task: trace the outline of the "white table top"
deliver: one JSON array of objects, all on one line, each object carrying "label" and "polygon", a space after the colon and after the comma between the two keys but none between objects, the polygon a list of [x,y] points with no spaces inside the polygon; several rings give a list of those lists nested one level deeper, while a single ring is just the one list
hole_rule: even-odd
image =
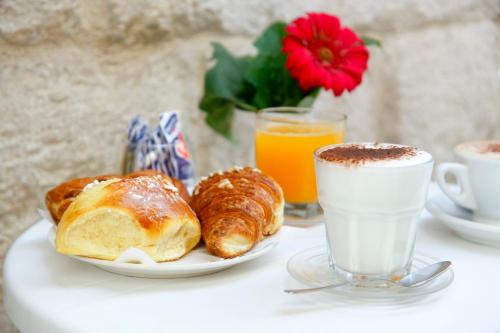
[{"label": "white table top", "polygon": [[[325,332],[500,332],[500,249],[471,243],[457,237],[424,212],[416,250],[452,261],[456,279],[451,286],[437,294],[415,302],[389,305],[339,301],[333,294],[319,293],[304,295],[290,295],[283,293],[283,288],[300,286],[287,275],[286,264],[289,257],[300,250],[325,243],[323,226],[307,228],[286,228],[283,239],[276,249],[259,259],[212,275],[183,279],[161,280],[131,278],[112,274],[55,252],[47,240],[48,222],[38,222],[16,240],[8,253],[4,267],[4,296],[6,309],[13,322],[23,333],[40,332],[58,333],[101,332]],[[434,186],[431,192],[438,191]]]}]

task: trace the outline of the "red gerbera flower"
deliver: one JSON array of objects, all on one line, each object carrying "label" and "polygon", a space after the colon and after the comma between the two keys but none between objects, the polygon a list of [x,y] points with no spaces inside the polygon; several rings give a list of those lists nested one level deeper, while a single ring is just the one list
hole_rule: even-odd
[{"label": "red gerbera flower", "polygon": [[283,52],[288,55],[286,65],[292,77],[297,79],[302,89],[306,91],[313,88],[322,87],[328,90],[332,90],[335,96],[339,96],[346,90],[351,91],[361,83],[363,74],[367,67],[369,54],[362,40],[349,28],[341,27],[339,19],[333,15],[314,13],[307,14],[309,15],[295,19],[287,28],[287,35],[283,41]]}]

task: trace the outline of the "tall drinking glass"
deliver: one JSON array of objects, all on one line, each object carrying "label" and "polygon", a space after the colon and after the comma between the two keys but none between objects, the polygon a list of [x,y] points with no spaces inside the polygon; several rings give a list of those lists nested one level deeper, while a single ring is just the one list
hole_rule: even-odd
[{"label": "tall drinking glass", "polygon": [[285,213],[307,219],[318,215],[321,211],[318,204],[315,177],[313,153],[319,147],[330,144],[341,143],[344,139],[346,116],[335,112],[323,112],[310,108],[286,107],[264,109],[258,112],[256,119],[256,163],[258,168],[271,176],[282,186],[286,202]]},{"label": "tall drinking glass", "polygon": [[417,231],[419,217],[424,207],[433,167],[433,160],[431,154],[413,147],[392,144],[372,143],[330,145],[319,149],[315,152],[316,173],[320,203],[324,210],[327,240],[331,263],[338,272],[342,273],[349,279],[359,281],[380,283],[380,281],[396,278],[406,275],[410,270]]}]

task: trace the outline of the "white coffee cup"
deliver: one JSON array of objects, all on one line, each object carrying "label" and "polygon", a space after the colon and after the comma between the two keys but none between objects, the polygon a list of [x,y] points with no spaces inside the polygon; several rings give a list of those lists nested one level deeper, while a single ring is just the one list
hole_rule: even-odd
[{"label": "white coffee cup", "polygon": [[[465,208],[473,211],[474,220],[481,222],[496,222],[500,223],[500,140],[495,141],[484,141],[466,142],[455,147],[454,151],[458,159],[461,163],[443,163],[439,165],[436,170],[436,180],[443,192],[453,201],[457,204]],[[449,174],[454,175],[459,185],[459,190],[451,184],[446,182],[445,176]]]},{"label": "white coffee cup", "polygon": [[[315,168],[319,202],[325,213],[325,220],[328,248],[331,262],[334,269],[352,279],[364,280],[388,279],[395,275],[404,275],[408,273],[411,266],[419,218],[424,206],[432,173],[433,160],[430,154],[411,147],[379,143],[366,143],[352,144],[346,143],[319,148],[315,153]],[[398,149],[403,153],[397,156]]]}]

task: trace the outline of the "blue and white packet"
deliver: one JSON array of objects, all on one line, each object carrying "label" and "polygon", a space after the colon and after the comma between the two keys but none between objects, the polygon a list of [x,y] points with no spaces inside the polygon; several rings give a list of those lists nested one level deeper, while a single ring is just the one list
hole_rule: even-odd
[{"label": "blue and white packet", "polygon": [[128,143],[127,150],[133,153],[133,170],[138,170],[151,169],[160,171],[170,176],[181,180],[189,190],[194,187],[194,167],[182,134],[180,117],[178,110],[161,113],[159,125],[151,129],[137,116],[133,118],[129,125],[128,134]]}]

